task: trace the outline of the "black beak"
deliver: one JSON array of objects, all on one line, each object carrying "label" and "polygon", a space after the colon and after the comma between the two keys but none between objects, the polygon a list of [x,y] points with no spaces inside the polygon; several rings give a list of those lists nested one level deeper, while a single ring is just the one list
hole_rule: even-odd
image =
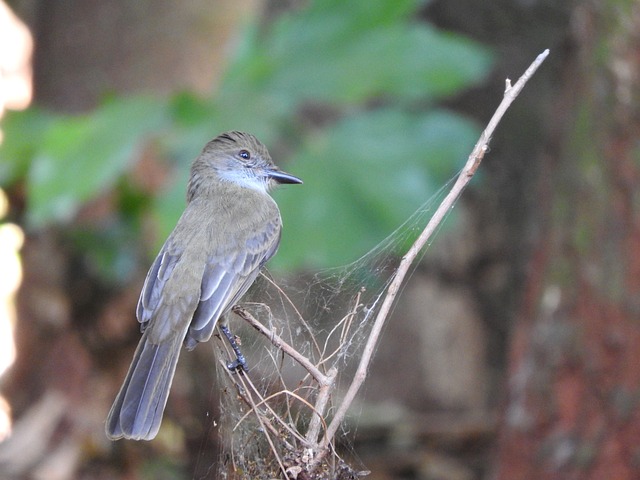
[{"label": "black beak", "polygon": [[266,173],[268,177],[281,184],[302,184],[303,182],[301,179],[285,172],[274,170],[270,170]]}]

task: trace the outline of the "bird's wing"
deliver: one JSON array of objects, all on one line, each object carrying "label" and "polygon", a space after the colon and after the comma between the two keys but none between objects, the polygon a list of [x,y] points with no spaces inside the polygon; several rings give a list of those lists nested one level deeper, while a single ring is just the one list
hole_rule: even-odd
[{"label": "bird's wing", "polygon": [[186,348],[194,348],[197,342],[205,341],[209,339],[219,318],[242,297],[254,281],[260,269],[276,252],[280,241],[281,223],[278,216],[258,231],[249,235],[245,242],[244,247],[221,253],[216,252],[208,257],[201,285],[200,302],[194,314],[186,339]]},{"label": "bird's wing", "polygon": [[[150,322],[154,322],[154,343],[165,337],[173,330],[181,330],[175,327],[195,310],[184,339],[187,348],[194,348],[195,344],[209,339],[218,320],[230,307],[234,305],[253,283],[261,268],[276,252],[280,240],[281,222],[279,215],[246,237],[243,247],[213,251],[206,259],[201,276],[199,298],[181,298],[177,301],[166,305],[165,285],[176,280],[170,278],[174,272],[181,271],[184,266],[180,261],[184,252],[175,248],[174,242],[167,241],[156,258],[146,277],[137,306],[137,317],[143,331],[148,327]],[[197,308],[191,305],[197,301]],[[194,294],[198,294],[196,286]]]},{"label": "bird's wing", "polygon": [[165,286],[181,256],[181,252],[174,252],[170,253],[166,243],[159,253],[147,274],[138,302],[136,312],[137,318],[141,325],[143,331],[151,319],[160,301]]}]

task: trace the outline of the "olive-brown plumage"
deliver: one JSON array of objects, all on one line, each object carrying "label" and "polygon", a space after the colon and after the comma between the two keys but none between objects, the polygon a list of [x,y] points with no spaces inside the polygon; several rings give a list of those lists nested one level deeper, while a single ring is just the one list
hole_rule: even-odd
[{"label": "olive-brown plumage", "polygon": [[303,183],[298,178],[280,171],[273,163],[265,146],[250,134],[234,131],[221,134],[207,144],[192,165],[187,195],[187,207],[150,268],[143,286],[136,312],[143,334],[124,382],[107,417],[106,435],[113,440],[122,438],[151,440],[158,433],[182,344],[189,350],[210,338],[218,321],[242,296],[252,284],[263,265],[275,254],[280,240],[281,220],[277,205],[268,193],[275,183]]}]

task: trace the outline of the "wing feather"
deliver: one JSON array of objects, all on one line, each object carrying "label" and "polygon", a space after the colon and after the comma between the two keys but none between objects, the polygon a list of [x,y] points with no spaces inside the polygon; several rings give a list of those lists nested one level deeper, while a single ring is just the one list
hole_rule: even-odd
[{"label": "wing feather", "polygon": [[208,258],[203,277],[200,302],[195,312],[185,341],[187,348],[194,348],[197,342],[207,341],[211,336],[218,319],[244,295],[254,281],[260,269],[276,252],[280,239],[280,218],[278,217],[266,225],[263,230],[248,237],[243,247],[231,252],[227,251],[222,255],[212,255]]},{"label": "wing feather", "polygon": [[[276,252],[280,240],[281,222],[279,216],[247,236],[242,245],[238,248],[212,252],[206,259],[206,263],[203,269],[197,306],[192,318],[184,341],[187,348],[193,348],[198,343],[209,339],[218,320],[227,311],[244,295],[254,281],[260,269]],[[144,332],[151,321],[158,324],[152,337],[158,340],[165,337],[178,319],[165,317],[171,316],[181,309],[167,308],[167,296],[163,294],[166,285],[184,253],[172,247],[168,240],[156,258],[146,277],[137,308],[137,316]],[[192,299],[181,299],[190,305]]]},{"label": "wing feather", "polygon": [[142,325],[143,330],[151,319],[160,301],[164,287],[180,258],[180,254],[169,254],[166,244],[156,258],[146,277],[138,302],[136,313],[138,320]]}]

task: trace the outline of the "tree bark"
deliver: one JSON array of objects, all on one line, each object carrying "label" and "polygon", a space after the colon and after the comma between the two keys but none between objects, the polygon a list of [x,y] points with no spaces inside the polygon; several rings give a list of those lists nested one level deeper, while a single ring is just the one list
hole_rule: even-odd
[{"label": "tree bark", "polygon": [[640,214],[639,109],[640,103],[640,4],[614,0],[579,4],[571,14],[579,52],[566,66],[562,97],[567,100],[556,105],[556,118],[564,119],[555,137],[561,147],[558,154],[543,155],[544,174],[540,178],[539,190],[542,227],[530,265],[525,300],[510,343],[507,390],[495,467],[497,479],[631,479],[640,477]]}]

